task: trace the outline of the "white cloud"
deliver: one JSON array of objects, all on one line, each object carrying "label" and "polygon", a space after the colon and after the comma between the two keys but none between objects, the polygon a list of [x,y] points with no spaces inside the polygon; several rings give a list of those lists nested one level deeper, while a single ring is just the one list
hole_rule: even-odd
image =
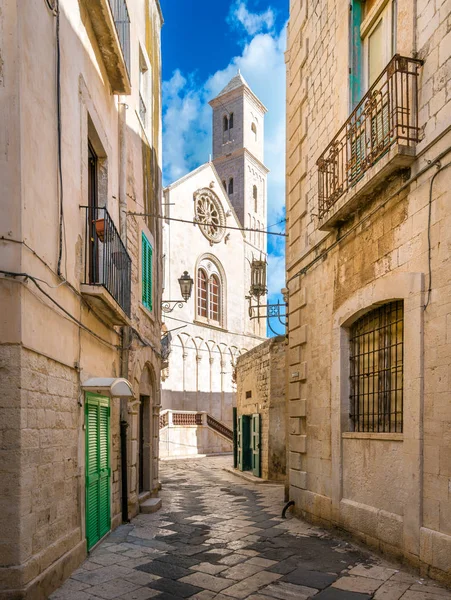
[{"label": "white cloud", "polygon": [[245,2],[238,0],[231,8],[228,19],[229,24],[236,27],[238,23],[243,27],[248,35],[253,35],[265,31],[272,31],[275,19],[273,10],[269,8],[265,11],[261,13],[253,13],[248,10]]},{"label": "white cloud", "polygon": [[[259,14],[249,13],[244,2],[237,2],[231,8],[237,10],[244,6],[240,21],[247,32],[260,31],[243,43],[242,53],[233,57],[225,68],[217,71],[202,82],[197,81],[194,74],[183,74],[177,69],[169,80],[163,83],[164,180],[167,185],[208,160],[211,152],[211,110],[207,102],[220,92],[239,69],[254,92],[269,109],[265,119],[265,162],[270,170],[268,177],[268,226],[284,218],[285,194],[285,65],[284,61],[285,39],[285,26],[279,31],[263,31],[274,26],[274,15],[271,9]],[[284,283],[284,255],[283,238],[270,237],[268,245],[270,254],[268,286],[270,295],[278,294]],[[282,225],[272,230],[281,231]]]}]

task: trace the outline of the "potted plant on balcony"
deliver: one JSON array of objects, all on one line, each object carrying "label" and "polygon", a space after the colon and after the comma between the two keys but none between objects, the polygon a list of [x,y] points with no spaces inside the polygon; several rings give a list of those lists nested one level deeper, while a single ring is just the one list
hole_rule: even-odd
[{"label": "potted plant on balcony", "polygon": [[101,242],[104,242],[105,234],[105,220],[106,219],[103,218],[94,220],[95,227],[96,233],[98,237]]}]

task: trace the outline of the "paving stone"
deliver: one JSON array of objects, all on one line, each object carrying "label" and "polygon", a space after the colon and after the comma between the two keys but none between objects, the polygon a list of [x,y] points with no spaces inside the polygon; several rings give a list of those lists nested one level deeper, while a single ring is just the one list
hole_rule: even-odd
[{"label": "paving stone", "polygon": [[279,581],[260,590],[261,594],[269,596],[276,599],[287,600],[306,600],[315,596],[318,592],[318,590],[313,588],[288,583]]},{"label": "paving stone", "polygon": [[243,599],[254,592],[278,579],[280,575],[274,573],[264,572],[260,572],[230,587],[223,591],[224,595],[240,599]]},{"label": "paving stone", "polygon": [[247,561],[240,564],[234,566],[226,570],[222,573],[222,577],[224,577],[238,581],[242,580],[254,574],[264,570],[263,566],[256,565]]},{"label": "paving stone", "polygon": [[277,564],[277,562],[275,561],[256,556],[250,558],[248,562],[251,564],[253,564],[267,568]]},{"label": "paving stone", "polygon": [[163,578],[157,581],[149,583],[148,585],[149,588],[157,590],[172,596],[167,596],[170,597],[187,598],[203,590],[198,587],[186,583]]},{"label": "paving stone", "polygon": [[214,564],[206,562],[198,564],[191,567],[190,566],[191,570],[197,571],[213,575],[217,574],[224,570],[228,568],[227,565]]},{"label": "paving stone", "polygon": [[138,566],[136,570],[157,575],[164,578],[171,579],[175,580],[190,574],[189,570],[174,564],[154,560],[154,561]]},{"label": "paving stone", "polygon": [[355,592],[372,594],[383,584],[382,580],[375,579],[371,579],[367,577],[353,576],[346,576],[340,578],[333,583],[332,587],[348,591]]},{"label": "paving stone", "polygon": [[385,567],[377,565],[358,565],[349,571],[349,574],[352,575],[366,577],[374,579],[380,579],[384,581],[390,579],[397,571],[396,569],[392,569]]},{"label": "paving stone", "polygon": [[393,581],[386,581],[376,592],[374,596],[374,600],[399,600],[409,587],[410,583],[405,583]]},{"label": "paving stone", "polygon": [[104,583],[116,578],[130,574],[134,571],[127,569],[119,565],[114,565],[114,567],[102,567],[99,569],[92,571],[79,571],[71,575],[73,579],[92,585],[96,585]]},{"label": "paving stone", "polygon": [[336,588],[330,587],[320,592],[315,596],[315,600],[372,600],[370,595],[352,592],[340,590]]},{"label": "paving stone", "polygon": [[451,594],[447,597],[440,593],[439,594],[435,593],[431,593],[424,589],[424,591],[413,591],[409,590],[402,596],[402,600],[444,600],[444,598],[451,598]]},{"label": "paving stone", "polygon": [[302,585],[307,587],[319,589],[324,589],[333,583],[336,579],[336,575],[333,575],[318,571],[311,571],[301,567],[299,567],[283,577],[282,581],[284,581],[298,585]]},{"label": "paving stone", "polygon": [[89,589],[89,593],[107,600],[111,600],[118,597],[132,592],[138,589],[140,586],[134,583],[121,579],[114,579],[105,583],[94,586]]},{"label": "paving stone", "polygon": [[219,559],[218,562],[220,564],[231,566],[245,562],[247,558],[246,555],[242,555],[242,554],[237,552],[237,553],[230,554]]},{"label": "paving stone", "polygon": [[119,597],[118,600],[147,600],[151,598],[156,597],[161,598],[160,592],[157,590],[153,590],[149,588],[140,588],[124,595]]},{"label": "paving stone", "polygon": [[213,592],[207,590],[202,591],[190,597],[190,600],[212,600],[217,597],[217,593]]},{"label": "paving stone", "polygon": [[146,586],[147,584],[160,578],[161,577],[150,573],[138,571],[135,570],[133,573],[124,577],[124,580],[143,586]]},{"label": "paving stone", "polygon": [[190,584],[194,586],[212,591],[219,592],[232,585],[235,581],[229,579],[225,579],[221,577],[216,577],[207,573],[197,572],[182,578],[180,581],[184,583]]},{"label": "paving stone", "polygon": [[415,591],[422,592],[431,593],[439,595],[447,599],[451,599],[451,591],[447,590],[444,588],[429,581],[423,582],[425,583],[417,582],[410,587],[410,591]]},{"label": "paving stone", "polygon": [[237,554],[249,557],[255,557],[259,555],[259,553],[253,550],[247,549],[248,548],[244,548],[242,549],[238,549],[236,552]]},{"label": "paving stone", "polygon": [[189,556],[173,554],[166,555],[160,556],[155,559],[159,562],[167,563],[179,566],[188,569],[194,565],[200,562],[197,556]]}]

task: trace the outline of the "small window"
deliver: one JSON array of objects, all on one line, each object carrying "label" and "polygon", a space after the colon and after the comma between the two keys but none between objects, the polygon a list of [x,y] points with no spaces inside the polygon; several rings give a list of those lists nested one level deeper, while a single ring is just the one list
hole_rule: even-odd
[{"label": "small window", "polygon": [[208,275],[207,270],[202,267],[197,271],[197,312],[198,316],[216,324],[220,323],[222,319],[222,313],[221,304],[222,300],[221,281],[219,275],[215,273]]},{"label": "small window", "polygon": [[151,73],[148,68],[142,49],[140,47],[139,52],[139,69],[140,67],[139,76],[139,114],[142,124],[146,130],[149,125],[150,109],[149,103],[151,99],[150,78]]},{"label": "small window", "polygon": [[234,126],[234,113],[232,112],[229,117],[229,129],[232,129]]},{"label": "small window", "polygon": [[229,179],[228,188],[228,194],[231,195],[234,193],[234,182],[233,178],[231,178]]},{"label": "small window", "polygon": [[223,119],[223,132],[228,131],[229,127],[229,121],[227,116],[224,116]]},{"label": "small window", "polygon": [[403,429],[403,301],[397,301],[382,306],[369,312],[355,322],[350,329],[350,416],[355,432],[401,433]]},{"label": "small window", "polygon": [[257,187],[255,184],[253,187],[254,211],[255,212],[259,211],[258,210],[258,194]]},{"label": "small window", "polygon": [[254,134],[255,141],[257,141],[257,128],[255,123],[253,122],[251,126],[251,129]]},{"label": "small window", "polygon": [[245,397],[247,398],[245,399],[249,399],[252,398],[252,391],[246,391]]},{"label": "small window", "polygon": [[152,257],[153,253],[152,246],[143,231],[142,236],[142,266],[141,264],[142,272],[142,303],[144,307],[151,311],[153,306],[152,297],[153,288],[152,273]]}]

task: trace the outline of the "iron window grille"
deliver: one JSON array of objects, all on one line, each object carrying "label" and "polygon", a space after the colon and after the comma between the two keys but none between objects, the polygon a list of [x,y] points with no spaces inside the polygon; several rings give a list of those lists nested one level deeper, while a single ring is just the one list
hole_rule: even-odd
[{"label": "iron window grille", "polygon": [[403,301],[395,301],[372,310],[356,321],[351,327],[350,336],[350,418],[355,432],[403,433]]},{"label": "iron window grille", "polygon": [[109,0],[110,5],[118,36],[124,59],[129,77],[131,72],[130,67],[130,20],[127,5],[125,0]]},{"label": "iron window grille", "polygon": [[338,133],[317,160],[319,193],[319,219],[324,218],[340,197],[357,184],[363,176],[391,147],[397,144],[407,147],[414,147],[419,140],[418,107],[418,84],[419,68],[423,61],[395,55],[353,111]]}]

